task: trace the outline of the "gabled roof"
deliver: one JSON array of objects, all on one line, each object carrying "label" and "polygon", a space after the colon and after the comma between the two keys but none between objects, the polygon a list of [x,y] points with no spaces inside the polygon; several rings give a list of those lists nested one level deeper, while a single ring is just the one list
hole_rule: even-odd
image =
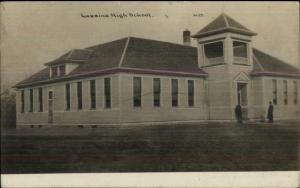
[{"label": "gabled roof", "polygon": [[34,85],[44,83],[55,82],[70,79],[75,79],[79,77],[86,77],[105,74],[110,74],[118,72],[128,72],[146,74],[173,75],[176,76],[185,76],[202,77],[208,75],[202,69],[198,68],[197,55],[197,48],[183,45],[146,39],[132,37],[128,37],[122,39],[86,48],[81,50],[71,51],[65,54],[53,61],[45,64],[48,65],[56,65],[58,64],[79,61],[80,65],[67,75],[59,77],[50,78],[49,73],[49,68],[46,68],[17,84],[15,87],[24,87],[28,85]]},{"label": "gabled roof", "polygon": [[300,70],[297,68],[277,58],[267,54],[255,48],[253,48],[253,61],[254,65],[253,68],[253,72],[250,74],[253,76],[274,76],[293,77],[300,77]]},{"label": "gabled roof", "polygon": [[236,21],[234,19],[223,13],[215,19],[202,29],[199,31],[194,35],[193,34],[193,38],[199,38],[215,34],[226,32],[230,32],[242,34],[252,36],[257,34],[253,32],[247,28]]}]

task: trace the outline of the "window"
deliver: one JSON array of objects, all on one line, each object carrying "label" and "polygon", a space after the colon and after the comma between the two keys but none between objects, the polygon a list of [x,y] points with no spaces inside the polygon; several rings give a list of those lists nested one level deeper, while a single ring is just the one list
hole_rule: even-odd
[{"label": "window", "polygon": [[70,84],[69,83],[65,85],[65,98],[66,104],[65,102],[66,106],[65,107],[67,111],[70,110]]},{"label": "window", "polygon": [[82,109],[82,82],[77,82],[77,94],[78,108],[79,110]]},{"label": "window", "polygon": [[43,89],[41,88],[40,87],[38,91],[39,95],[38,94],[39,97],[39,112],[43,112]]},{"label": "window", "polygon": [[95,80],[90,80],[90,100],[91,104],[90,105],[91,109],[95,109],[96,107],[96,93]]},{"label": "window", "polygon": [[172,101],[172,105],[173,107],[177,107],[178,105],[178,80],[176,79],[172,79],[171,82],[171,87]]},{"label": "window", "polygon": [[48,100],[53,100],[53,91],[49,91],[48,96]]},{"label": "window", "polygon": [[287,105],[288,103],[288,91],[287,80],[285,80],[283,81],[284,93],[284,104]]},{"label": "window", "polygon": [[105,107],[107,108],[111,108],[111,87],[110,78],[105,78],[104,80],[105,100]]},{"label": "window", "polygon": [[22,114],[25,110],[24,99],[24,90],[22,90],[21,93],[21,112]]},{"label": "window", "polygon": [[247,43],[237,41],[233,41],[233,55],[236,57],[241,57],[246,58],[248,57],[247,52]]},{"label": "window", "polygon": [[134,107],[140,107],[141,105],[141,88],[142,90],[141,86],[142,88],[141,83],[141,77],[134,77],[133,80],[133,103]]},{"label": "window", "polygon": [[298,104],[298,92],[297,81],[293,81],[294,85],[294,104]]},{"label": "window", "polygon": [[188,105],[190,106],[194,106],[194,81],[192,80],[188,80]]},{"label": "window", "polygon": [[29,112],[33,112],[33,89],[30,89],[30,94],[29,98],[30,104]]},{"label": "window", "polygon": [[153,104],[155,107],[159,107],[160,105],[160,97],[161,91],[160,78],[154,78],[153,81]]},{"label": "window", "polygon": [[220,41],[218,42],[207,44],[204,45],[204,49],[206,58],[210,58],[223,57],[223,43],[224,42]]},{"label": "window", "polygon": [[57,77],[58,75],[57,66],[53,66],[52,68],[51,66],[52,76],[53,77]]},{"label": "window", "polygon": [[278,104],[277,103],[277,80],[272,80],[272,88],[273,100],[272,100],[274,105]]},{"label": "window", "polygon": [[60,76],[66,75],[65,74],[65,65],[60,65],[59,68]]}]

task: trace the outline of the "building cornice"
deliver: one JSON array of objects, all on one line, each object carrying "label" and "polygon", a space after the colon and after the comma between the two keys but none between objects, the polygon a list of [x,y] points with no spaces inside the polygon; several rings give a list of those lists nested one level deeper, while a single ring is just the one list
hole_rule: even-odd
[{"label": "building cornice", "polygon": [[122,68],[114,68],[106,69],[98,71],[94,71],[89,73],[70,75],[58,78],[54,78],[45,80],[26,83],[22,84],[22,83],[16,85],[12,88],[22,88],[40,85],[53,83],[67,81],[73,80],[90,77],[107,75],[111,74],[122,73],[144,74],[148,74],[167,76],[188,77],[206,77],[207,73],[202,72],[196,73],[198,72],[183,72],[179,71],[161,70],[146,69],[132,68],[120,67]]}]

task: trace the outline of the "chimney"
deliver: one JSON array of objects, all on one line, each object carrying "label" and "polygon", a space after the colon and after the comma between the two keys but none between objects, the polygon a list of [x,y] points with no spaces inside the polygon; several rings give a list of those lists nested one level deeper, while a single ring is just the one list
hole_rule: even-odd
[{"label": "chimney", "polygon": [[191,32],[189,30],[185,30],[184,32],[183,30],[183,44],[187,46],[190,46],[191,44]]}]

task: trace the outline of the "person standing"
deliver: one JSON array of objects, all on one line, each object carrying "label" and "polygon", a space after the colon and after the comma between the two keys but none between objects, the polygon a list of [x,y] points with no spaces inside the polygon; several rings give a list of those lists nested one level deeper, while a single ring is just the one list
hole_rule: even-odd
[{"label": "person standing", "polygon": [[236,118],[238,122],[238,123],[242,123],[242,108],[240,104],[238,104],[235,109],[235,112]]},{"label": "person standing", "polygon": [[269,104],[267,117],[269,121],[267,122],[272,123],[273,123],[273,114],[274,108],[272,103],[270,100]]}]

